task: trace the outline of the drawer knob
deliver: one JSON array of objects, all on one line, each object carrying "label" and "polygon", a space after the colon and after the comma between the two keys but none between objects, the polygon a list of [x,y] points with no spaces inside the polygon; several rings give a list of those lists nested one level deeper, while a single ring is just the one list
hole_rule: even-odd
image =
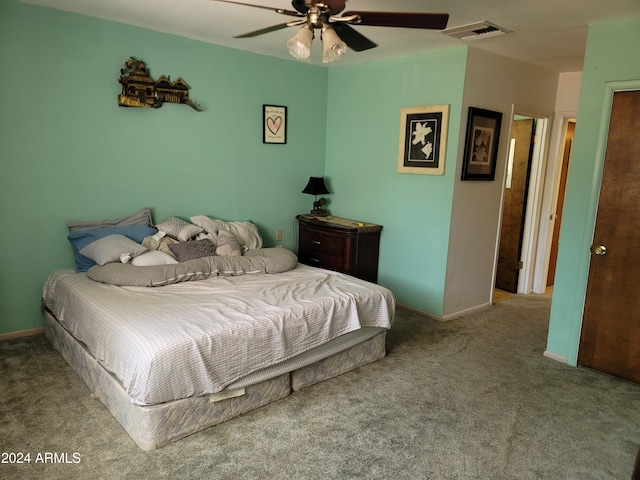
[{"label": "drawer knob", "polygon": [[312,243],[316,245],[320,245],[321,243],[320,241],[316,240],[312,240],[311,244]]},{"label": "drawer knob", "polygon": [[310,258],[310,261],[316,263],[320,263],[320,260],[316,258]]}]

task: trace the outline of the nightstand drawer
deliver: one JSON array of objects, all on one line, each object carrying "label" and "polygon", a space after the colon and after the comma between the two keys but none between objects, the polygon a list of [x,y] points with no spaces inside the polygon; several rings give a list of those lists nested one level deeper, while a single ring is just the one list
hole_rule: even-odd
[{"label": "nightstand drawer", "polygon": [[338,256],[342,256],[344,252],[344,238],[326,234],[313,229],[300,229],[300,248],[302,251],[319,252],[331,252],[331,254]]},{"label": "nightstand drawer", "polygon": [[302,250],[299,253],[299,262],[312,266],[338,271],[343,271],[344,267],[343,262],[343,257],[340,255],[334,255],[322,252],[314,252]]},{"label": "nightstand drawer", "polygon": [[378,256],[381,230],[383,226],[330,216],[322,217],[316,217],[309,215],[297,215],[299,227],[298,258],[299,262],[308,265],[340,272],[373,282],[377,282]]}]

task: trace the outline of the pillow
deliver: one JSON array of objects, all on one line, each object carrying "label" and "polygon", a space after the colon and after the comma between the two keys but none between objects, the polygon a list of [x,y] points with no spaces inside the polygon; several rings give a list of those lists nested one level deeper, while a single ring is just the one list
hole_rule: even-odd
[{"label": "pillow", "polygon": [[68,223],[69,231],[71,232],[101,228],[108,228],[135,225],[151,226],[152,222],[150,210],[149,208],[144,208],[128,216],[118,218],[95,221],[69,221]]},{"label": "pillow", "polygon": [[148,251],[132,259],[130,263],[136,266],[146,266],[165,265],[174,264],[178,263],[177,260],[170,255],[161,251],[157,250],[151,250],[153,251]]},{"label": "pillow", "polygon": [[172,238],[165,235],[164,232],[158,232],[158,234],[146,237],[141,243],[143,246],[150,250],[157,250],[165,253],[175,259],[174,255],[169,248],[169,245],[178,243],[178,241]]},{"label": "pillow", "polygon": [[120,261],[126,264],[130,259],[147,251],[147,249],[138,243],[121,234],[111,234],[90,243],[84,247],[79,252],[80,254],[92,260],[99,265]]},{"label": "pillow", "polygon": [[215,255],[215,247],[211,241],[207,239],[200,240],[196,240],[176,243],[177,244],[170,244],[169,248],[176,257],[178,262],[182,262],[203,257]]},{"label": "pillow", "polygon": [[231,233],[227,231],[223,230],[218,230],[215,235],[216,237],[216,243],[215,254],[221,256],[242,256],[242,248],[238,239]]},{"label": "pillow", "polygon": [[94,266],[87,272],[87,276],[96,281],[115,285],[155,287],[183,282],[200,280],[218,276],[233,276],[249,274],[255,275],[264,274],[275,274],[291,270],[297,266],[297,257],[290,251],[284,248],[266,248],[248,251],[245,256],[231,257],[211,256],[175,264],[144,267],[138,267],[130,264],[112,263],[101,266]]},{"label": "pillow", "polygon": [[81,254],[80,251],[89,244],[108,235],[117,234],[121,234],[139,244],[146,237],[158,233],[155,229],[149,226],[137,225],[129,225],[130,226],[75,231],[68,234],[68,239],[73,247],[77,272],[85,272],[92,266],[96,265],[96,262]]},{"label": "pillow", "polygon": [[244,250],[257,249],[262,247],[263,241],[259,233],[256,225],[251,222],[228,222],[202,215],[189,218],[192,223],[201,227],[209,233],[215,235],[216,230],[224,230],[229,232],[236,236]]},{"label": "pillow", "polygon": [[171,216],[155,226],[159,231],[164,232],[171,237],[181,241],[186,241],[198,235],[203,231],[202,227],[189,223],[175,216]]}]

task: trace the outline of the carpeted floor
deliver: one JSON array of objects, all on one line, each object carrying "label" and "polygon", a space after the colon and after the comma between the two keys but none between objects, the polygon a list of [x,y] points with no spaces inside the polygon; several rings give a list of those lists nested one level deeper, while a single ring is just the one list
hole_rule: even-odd
[{"label": "carpeted floor", "polygon": [[[400,309],[388,338],[387,358],[294,394],[282,400],[152,452],[141,451],[42,335],[0,343],[0,440],[3,462],[16,459],[8,453],[31,453],[31,464],[0,463],[0,479],[324,479],[569,479],[584,480],[629,479],[635,455],[640,445],[640,386],[588,370],[566,366],[543,357],[550,306],[549,295],[513,296],[496,304],[491,309],[442,324]],[[49,452],[70,463],[41,463]]]}]

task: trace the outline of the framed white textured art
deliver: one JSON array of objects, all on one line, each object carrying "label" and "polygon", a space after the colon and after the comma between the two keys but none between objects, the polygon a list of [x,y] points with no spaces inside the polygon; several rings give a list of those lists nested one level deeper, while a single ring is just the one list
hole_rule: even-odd
[{"label": "framed white textured art", "polygon": [[407,107],[401,109],[398,164],[398,172],[402,173],[444,175],[449,105],[436,105],[432,106]]}]

